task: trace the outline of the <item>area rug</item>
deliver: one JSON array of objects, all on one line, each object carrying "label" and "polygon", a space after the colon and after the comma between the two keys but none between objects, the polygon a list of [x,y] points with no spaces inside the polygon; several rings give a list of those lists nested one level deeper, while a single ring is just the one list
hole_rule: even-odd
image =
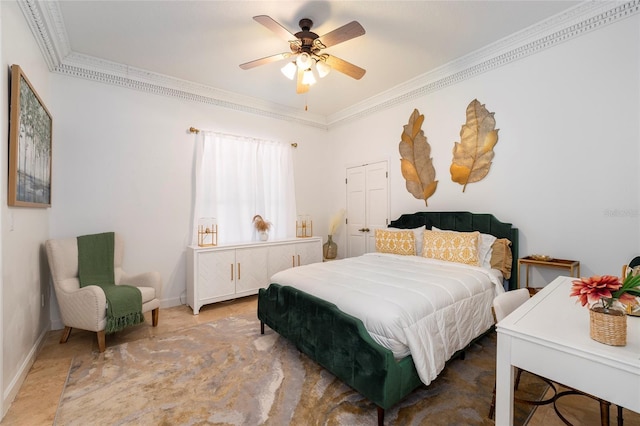
[{"label": "area rug", "polygon": [[[72,363],[66,385],[61,397],[54,425],[203,425],[375,425],[377,420],[376,406],[301,353],[292,345],[267,327],[263,336],[254,312],[190,327],[174,334],[140,340],[111,347],[101,354],[95,352],[77,356]],[[467,350],[465,359],[453,359],[435,381],[416,390],[403,401],[385,412],[385,425],[493,425],[487,416],[494,386],[496,337],[493,331],[480,339]],[[541,397],[547,387],[523,374],[518,396],[525,398]],[[515,405],[515,425],[526,424],[532,407]]]}]

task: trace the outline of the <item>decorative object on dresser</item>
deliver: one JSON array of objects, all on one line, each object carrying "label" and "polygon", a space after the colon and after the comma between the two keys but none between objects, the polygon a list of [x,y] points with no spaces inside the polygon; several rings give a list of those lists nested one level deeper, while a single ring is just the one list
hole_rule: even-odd
[{"label": "decorative object on dresser", "polygon": [[416,198],[424,200],[426,206],[428,198],[434,194],[436,190],[438,182],[435,178],[436,175],[431,156],[431,148],[421,127],[424,121],[424,116],[415,108],[409,119],[408,124],[404,125],[399,146],[399,150],[401,157],[401,171],[403,176],[406,181],[406,190]]},{"label": "decorative object on dresser", "polygon": [[52,143],[52,117],[41,99],[23,72],[19,65],[11,65],[9,134],[8,205],[26,207],[51,207]]},{"label": "decorative object on dresser", "polygon": [[307,238],[313,236],[313,222],[310,215],[298,215],[296,222],[296,238]]},{"label": "decorative object on dresser", "polygon": [[194,245],[187,247],[187,305],[193,309],[196,316],[203,305],[256,294],[259,289],[268,285],[273,274],[285,269],[322,261],[322,240],[319,236],[302,239],[295,239],[222,245],[215,247],[201,247]]},{"label": "decorative object on dresser", "polygon": [[197,233],[198,235],[198,246],[203,247],[209,247],[217,245],[217,223],[215,218],[210,217],[208,218],[200,218],[199,220]]},{"label": "decorative object on dresser", "polygon": [[261,215],[255,215],[252,220],[256,230],[258,231],[261,241],[266,241],[268,238],[268,232],[273,224],[263,219]]},{"label": "decorative object on dresser", "polygon": [[[423,383],[430,383],[454,354],[466,348],[469,343],[492,327],[491,304],[497,293],[503,292],[503,275],[499,270],[428,258],[424,256],[383,253],[368,253],[362,256],[346,258],[340,261],[304,266],[298,274],[296,269],[280,272],[272,277],[272,283],[267,289],[260,289],[258,299],[258,315],[263,333],[265,324],[294,343],[299,349],[377,405],[379,425],[383,422],[385,409],[392,407]],[[465,212],[419,212],[399,217],[388,226],[412,233],[435,227],[446,230],[464,232],[477,231],[512,241],[512,259],[518,259],[518,230],[510,224],[501,222],[491,215]],[[443,330],[434,325],[439,334],[430,340],[436,344],[427,344],[424,340],[429,333],[421,334],[412,326],[403,327],[404,322],[411,323],[421,316],[417,312],[438,311],[429,317],[430,321],[441,315],[451,319],[443,321],[456,326]],[[514,289],[518,273],[513,266],[509,287]],[[405,335],[391,335],[382,331],[391,329]],[[443,290],[448,296],[433,297]],[[467,286],[465,291],[457,291],[458,286]],[[460,274],[475,283],[466,282]],[[378,332],[369,333],[372,326]],[[387,302],[393,297],[396,303]],[[426,320],[419,323],[426,326]]]},{"label": "decorative object on dresser", "polygon": [[599,342],[614,346],[625,346],[627,334],[627,317],[622,305],[637,305],[637,296],[640,296],[640,275],[627,275],[622,282],[618,277],[608,275],[594,276],[572,281],[572,287],[570,296],[576,296],[581,305],[589,307],[590,319],[590,337]]},{"label": "decorative object on dresser", "polygon": [[450,170],[452,180],[464,186],[462,192],[466,189],[467,184],[480,181],[488,174],[494,155],[493,147],[498,143],[498,129],[495,129],[496,122],[493,113],[489,111],[475,98],[468,106],[466,112],[467,121],[462,127],[460,133],[460,142],[455,142],[453,152],[453,158]]}]

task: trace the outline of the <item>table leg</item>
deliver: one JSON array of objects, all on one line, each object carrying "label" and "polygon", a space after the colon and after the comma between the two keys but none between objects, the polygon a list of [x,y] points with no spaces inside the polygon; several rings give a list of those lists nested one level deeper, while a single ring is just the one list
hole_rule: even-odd
[{"label": "table leg", "polygon": [[495,425],[513,426],[513,421],[514,368],[511,364],[511,343],[512,337],[498,333],[496,364],[496,400]]}]

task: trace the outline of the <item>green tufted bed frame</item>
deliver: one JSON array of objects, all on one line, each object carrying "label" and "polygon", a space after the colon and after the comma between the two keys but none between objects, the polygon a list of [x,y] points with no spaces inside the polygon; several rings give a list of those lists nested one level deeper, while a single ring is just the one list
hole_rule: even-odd
[{"label": "green tufted bed frame", "polygon": [[[263,334],[265,324],[290,341],[300,350],[378,406],[378,424],[383,425],[384,409],[389,409],[422,384],[415,367],[411,355],[396,361],[391,351],[377,344],[370,336],[360,320],[339,310],[335,305],[289,286],[272,283],[267,289],[260,289],[258,297],[258,316]],[[468,212],[420,212],[412,214],[406,214],[391,222],[390,227],[408,229],[426,225],[427,230],[434,226],[443,230],[478,231],[509,239],[512,243],[513,261],[509,289],[515,289],[517,284],[518,230],[508,223],[501,222],[489,214],[476,214]]]}]

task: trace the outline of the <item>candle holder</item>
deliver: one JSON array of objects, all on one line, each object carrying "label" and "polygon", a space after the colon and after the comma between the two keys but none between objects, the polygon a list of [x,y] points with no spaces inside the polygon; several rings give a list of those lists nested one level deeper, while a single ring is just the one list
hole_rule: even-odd
[{"label": "candle holder", "polygon": [[198,246],[203,247],[208,247],[217,246],[217,234],[218,232],[216,220],[215,218],[200,218],[198,225]]},{"label": "candle holder", "polygon": [[310,216],[298,216],[296,223],[296,238],[305,238],[313,236],[313,223]]}]

